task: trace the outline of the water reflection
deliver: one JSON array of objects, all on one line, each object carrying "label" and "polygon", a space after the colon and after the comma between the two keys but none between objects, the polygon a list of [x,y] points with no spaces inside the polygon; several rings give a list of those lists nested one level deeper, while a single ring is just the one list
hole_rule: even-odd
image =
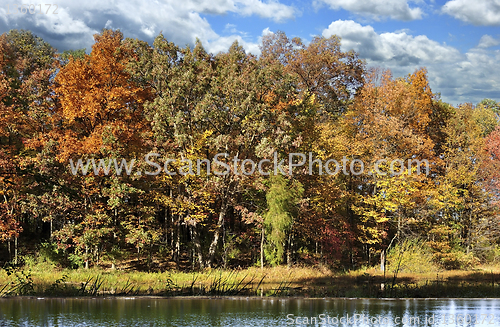
[{"label": "water reflection", "polygon": [[0,300],[0,326],[101,326],[105,327],[120,326],[500,326],[500,299],[441,299],[437,300],[415,299],[391,300],[367,299],[314,299],[244,298],[203,299],[199,298],[101,298],[95,299],[14,298]]}]

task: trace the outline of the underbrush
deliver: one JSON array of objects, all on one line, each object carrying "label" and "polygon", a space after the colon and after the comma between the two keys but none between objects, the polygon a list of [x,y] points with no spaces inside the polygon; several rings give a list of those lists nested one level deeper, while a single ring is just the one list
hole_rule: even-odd
[{"label": "underbrush", "polygon": [[66,260],[64,256],[60,256],[55,248],[48,246],[42,248],[37,255],[26,255],[21,257],[19,266],[6,265],[0,272],[0,296],[62,296],[66,297],[79,296],[129,296],[144,295],[167,296],[286,296],[323,297],[374,297],[378,298],[395,297],[499,297],[500,266],[494,265],[472,267],[468,265],[459,265],[467,269],[455,270],[447,270],[439,263],[433,250],[427,243],[417,240],[408,240],[400,245],[396,245],[388,252],[386,272],[381,271],[379,265],[348,271],[333,271],[324,265],[287,267],[283,266],[260,268],[255,266],[244,269],[206,269],[199,271],[183,271],[172,269],[154,272],[139,271],[120,262],[116,265],[117,269],[98,267],[72,269],[63,267],[61,260]]},{"label": "underbrush", "polygon": [[387,254],[387,271],[391,273],[416,273],[421,274],[430,273],[434,273],[442,269],[434,260],[434,256],[430,248],[423,242],[418,239],[409,239],[400,244],[396,245],[389,250]]}]

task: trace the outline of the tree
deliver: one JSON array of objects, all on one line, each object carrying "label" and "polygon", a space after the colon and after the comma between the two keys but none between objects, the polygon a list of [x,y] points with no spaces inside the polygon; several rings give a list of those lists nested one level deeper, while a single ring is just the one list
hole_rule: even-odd
[{"label": "tree", "polygon": [[344,52],[340,51],[340,38],[334,34],[328,38],[316,36],[307,46],[298,38],[290,39],[282,32],[268,34],[263,37],[261,51],[261,57],[265,60],[278,62],[285,67],[287,73],[292,75],[296,80],[296,88],[305,96],[315,94],[326,116],[331,115],[338,115],[345,113],[354,96],[363,83],[364,63],[354,51]]},{"label": "tree", "polygon": [[15,250],[14,261],[17,262],[17,242],[22,223],[36,225],[39,221],[33,222],[32,212],[26,211],[27,194],[37,192],[38,186],[46,183],[34,165],[35,155],[29,152],[27,146],[38,134],[46,131],[48,112],[53,103],[53,97],[50,91],[55,69],[55,51],[50,45],[28,31],[12,30],[8,33],[0,36],[0,114],[0,186],[3,197],[2,206],[2,238],[8,240],[8,248],[10,253],[10,240],[14,238]]},{"label": "tree", "polygon": [[[268,244],[266,248],[266,258],[273,265],[281,265],[284,256],[285,244],[288,243],[288,247],[291,246],[289,238],[294,222],[298,214],[298,205],[304,191],[301,184],[293,180],[289,182],[285,177],[280,175],[272,175],[269,181],[270,185],[266,196],[268,209],[264,216],[264,222],[267,232],[266,232]],[[291,264],[289,256],[287,264]]]},{"label": "tree", "polygon": [[444,249],[434,246],[443,264],[455,266],[452,261],[456,262],[459,258],[450,256],[451,244],[456,243],[469,254],[475,247],[480,236],[478,233],[483,220],[488,220],[494,213],[489,194],[481,174],[481,170],[487,159],[484,143],[484,127],[477,118],[477,113],[472,105],[466,104],[457,108],[450,118],[445,130],[447,137],[444,147],[443,160],[445,164],[444,174],[436,178],[436,184],[431,193],[430,205],[435,211],[434,216],[437,224],[449,229],[448,243]]},{"label": "tree", "polygon": [[[345,116],[348,127],[344,128],[348,137],[345,141],[343,155],[352,160],[359,158],[363,161],[365,167],[364,172],[348,177],[348,213],[351,225],[355,226],[357,239],[365,247],[383,248],[389,246],[392,232],[401,237],[404,233],[421,227],[421,223],[427,219],[426,214],[418,209],[425,203],[433,172],[437,170],[441,163],[436,149],[432,132],[439,121],[433,123],[432,118],[438,115],[440,107],[436,107],[436,100],[428,84],[425,69],[419,69],[405,78],[393,79],[389,71],[372,70],[367,76],[365,84],[358,93],[352,108]],[[408,166],[410,162],[425,162],[429,163],[427,167],[421,163],[419,175]],[[380,170],[374,170],[376,164]]]},{"label": "tree", "polygon": [[142,156],[144,135],[148,133],[148,126],[143,117],[143,104],[150,96],[150,90],[137,85],[127,71],[128,63],[133,60],[132,49],[123,42],[123,34],[118,31],[104,30],[101,34],[97,34],[90,55],[70,56],[67,63],[61,67],[55,79],[54,91],[59,101],[52,116],[54,121],[52,131],[40,140],[40,148],[55,156],[57,163],[65,168],[62,184],[71,189],[71,199],[73,207],[68,213],[62,229],[55,233],[62,246],[75,247],[75,251],[80,254],[85,253],[86,267],[92,257],[97,264],[101,252],[119,241],[122,226],[136,228],[131,225],[121,225],[120,221],[131,219],[140,214],[139,199],[143,193],[136,176],[129,176],[124,172],[120,174],[115,170],[110,177],[102,170],[97,169],[97,174],[88,174],[76,175],[69,171],[68,166],[70,158],[75,164],[79,158],[85,165],[85,160],[103,159],[104,166],[110,167],[113,159],[123,163],[122,159],[135,160]]},{"label": "tree", "polygon": [[483,107],[491,110],[498,115],[500,112],[500,104],[494,100],[486,98],[482,100],[477,104],[477,107]]},{"label": "tree", "polygon": [[[244,174],[241,169],[241,159],[256,160],[263,157],[269,158],[275,149],[281,147],[284,151],[301,137],[303,124],[298,122],[308,107],[297,100],[290,84],[276,85],[271,77],[281,76],[280,67],[269,67],[253,56],[245,53],[242,47],[234,43],[227,52],[213,56],[207,53],[198,41],[193,50],[188,47],[180,49],[160,36],[155,41],[152,49],[148,49],[147,45],[137,43],[137,52],[151,59],[138,62],[134,68],[137,79],[155,88],[156,98],[147,105],[148,117],[153,127],[153,147],[165,157],[181,160],[204,160],[204,167],[209,162],[211,169],[211,174],[191,175],[177,175],[167,179],[155,178],[157,198],[176,219],[175,226],[182,226],[188,223],[193,236],[194,248],[201,250],[200,242],[209,242],[206,254],[196,251],[200,267],[214,265],[225,228],[226,220],[233,219],[234,207],[246,207],[248,202],[242,199],[247,190],[263,183],[257,174]],[[218,157],[229,163],[235,158],[239,163],[227,170],[222,166],[215,166],[215,156],[221,153],[227,154],[226,158]],[[248,204],[250,211],[259,210],[254,204]],[[200,240],[195,237],[203,235],[211,235]],[[177,238],[181,227],[176,227]],[[202,229],[209,233],[199,233]]]}]

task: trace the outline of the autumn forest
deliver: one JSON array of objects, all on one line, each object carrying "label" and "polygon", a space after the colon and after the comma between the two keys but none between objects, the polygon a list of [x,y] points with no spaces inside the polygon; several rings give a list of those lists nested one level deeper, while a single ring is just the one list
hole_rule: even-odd
[{"label": "autumn forest", "polygon": [[[195,270],[210,267],[234,267],[323,264],[337,270],[379,265],[386,252],[409,241],[430,251],[434,263],[443,269],[463,269],[495,261],[500,254],[499,194],[500,188],[500,104],[491,99],[454,106],[446,103],[430,88],[425,67],[401,79],[382,68],[369,68],[356,52],[342,52],[340,37],[315,37],[308,45],[281,32],[263,36],[260,56],[249,55],[236,41],[227,52],[207,53],[200,42],[182,48],[159,35],[151,45],[144,41],[125,38],[120,31],[104,30],[96,36],[91,50],[80,49],[61,53],[29,31],[14,30],[0,36],[0,264],[22,264],[22,256],[50,249],[64,268],[113,267],[122,260],[135,259],[147,270],[162,270],[166,261],[180,269]],[[276,155],[287,164],[290,153],[311,153],[320,160],[361,159],[367,167],[380,160],[426,160],[430,163],[424,174],[390,173],[387,165],[358,174],[309,174],[302,168],[290,174],[179,174],[73,174],[69,162],[81,159],[134,159],[137,167],[147,170],[146,154],[158,153],[160,163],[168,159],[212,160],[219,153],[256,162]]]}]

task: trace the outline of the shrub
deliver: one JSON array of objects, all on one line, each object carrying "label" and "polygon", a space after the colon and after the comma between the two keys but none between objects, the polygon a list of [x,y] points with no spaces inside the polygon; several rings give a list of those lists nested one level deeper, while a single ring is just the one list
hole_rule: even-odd
[{"label": "shrub", "polygon": [[429,233],[432,237],[432,241],[428,241],[427,243],[434,253],[433,256],[434,261],[441,267],[448,270],[457,269],[464,269],[462,270],[470,269],[480,263],[479,259],[475,257],[472,252],[466,253],[461,245],[458,237],[457,236],[457,230],[447,226],[435,226]]},{"label": "shrub", "polygon": [[453,250],[449,252],[436,252],[434,255],[434,259],[442,268],[450,270],[453,269],[457,269],[466,270],[470,269],[474,267],[480,263],[478,259],[471,253],[466,254],[465,252],[458,250]]},{"label": "shrub", "polygon": [[395,273],[399,265],[399,272],[408,273],[426,273],[438,271],[439,267],[435,264],[431,250],[426,244],[425,242],[419,239],[405,239],[402,243],[397,245],[390,249],[387,255],[387,271]]}]

